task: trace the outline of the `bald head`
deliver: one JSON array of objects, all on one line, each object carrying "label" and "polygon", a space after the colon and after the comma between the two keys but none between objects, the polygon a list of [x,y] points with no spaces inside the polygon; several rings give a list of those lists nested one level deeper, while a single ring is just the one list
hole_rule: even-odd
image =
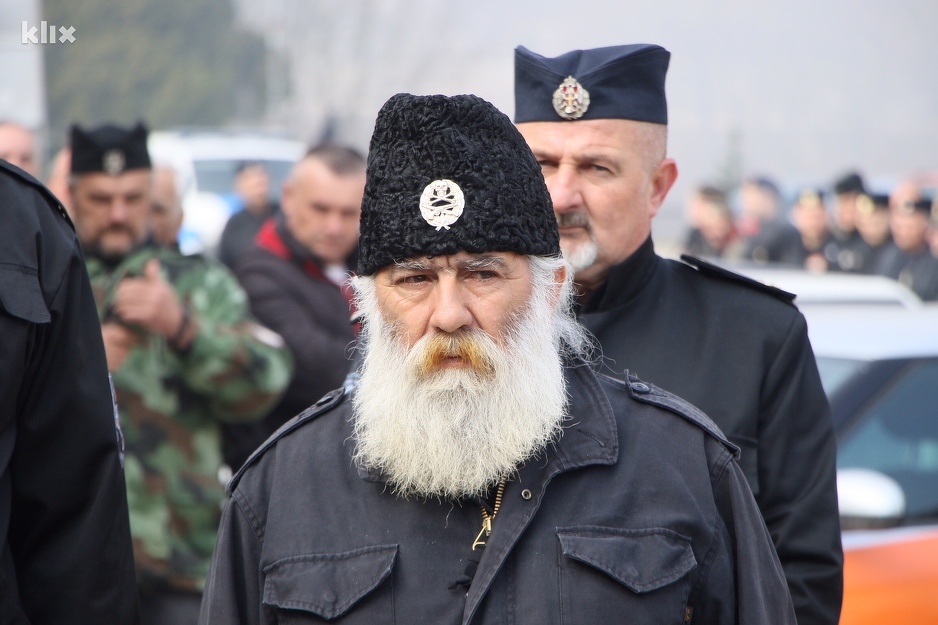
[{"label": "bald head", "polygon": [[150,217],[150,229],[154,239],[159,245],[167,247],[176,247],[178,243],[178,236],[183,220],[183,211],[177,183],[177,174],[171,167],[158,165],[153,170],[153,180],[151,196]]},{"label": "bald head", "polygon": [[365,180],[365,162],[363,157],[353,149],[332,145],[315,148],[296,164],[284,184],[281,204],[287,227],[293,237],[318,258],[328,265],[343,265],[357,245],[360,210]]},{"label": "bald head", "polygon": [[39,165],[38,161],[35,136],[33,132],[25,127],[14,122],[0,122],[0,158],[5,160],[29,173],[34,176],[38,176]]}]

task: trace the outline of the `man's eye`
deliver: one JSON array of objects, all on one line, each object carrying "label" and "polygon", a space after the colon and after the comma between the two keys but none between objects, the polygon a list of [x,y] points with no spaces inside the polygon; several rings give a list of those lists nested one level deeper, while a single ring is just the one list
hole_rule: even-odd
[{"label": "man's eye", "polygon": [[428,279],[425,275],[410,275],[400,278],[398,281],[399,284],[416,284],[424,282]]},{"label": "man's eye", "polygon": [[478,270],[473,272],[474,276],[480,279],[492,279],[496,278],[498,274],[494,271],[488,270]]}]

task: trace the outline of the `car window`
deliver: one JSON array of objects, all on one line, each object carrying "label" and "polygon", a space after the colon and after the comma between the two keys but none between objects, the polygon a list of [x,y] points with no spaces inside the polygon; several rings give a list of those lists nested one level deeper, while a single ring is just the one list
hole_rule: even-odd
[{"label": "car window", "polygon": [[843,358],[821,357],[817,357],[817,363],[823,387],[825,392],[828,397],[832,397],[840,388],[843,384],[856,374],[866,363],[863,361]]},{"label": "car window", "polygon": [[[199,191],[223,195],[232,193],[234,188],[234,180],[237,168],[241,161],[225,159],[202,159],[193,162],[196,179],[196,185]],[[263,160],[262,162],[270,178],[272,199],[279,197],[282,182],[293,165],[293,161]]]},{"label": "car window", "polygon": [[837,464],[839,468],[860,467],[881,471],[897,480],[906,494],[907,513],[909,517],[938,517],[938,360],[926,360],[911,364],[864,409],[852,427],[843,434],[839,443]]}]

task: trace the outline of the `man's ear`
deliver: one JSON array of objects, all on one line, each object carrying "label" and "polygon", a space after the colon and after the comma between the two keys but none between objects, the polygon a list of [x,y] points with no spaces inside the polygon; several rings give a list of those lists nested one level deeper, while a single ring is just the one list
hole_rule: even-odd
[{"label": "man's ear", "polygon": [[551,286],[551,295],[550,300],[551,306],[555,309],[558,303],[562,289],[566,279],[568,267],[565,262],[554,270],[554,280]]},{"label": "man's ear", "polygon": [[653,173],[651,178],[650,201],[650,206],[652,210],[652,216],[656,215],[673,185],[678,177],[678,170],[675,159],[670,158],[664,158]]}]

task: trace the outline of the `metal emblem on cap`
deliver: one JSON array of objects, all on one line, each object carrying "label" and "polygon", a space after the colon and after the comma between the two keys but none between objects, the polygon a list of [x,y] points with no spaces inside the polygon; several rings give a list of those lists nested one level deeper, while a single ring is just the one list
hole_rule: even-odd
[{"label": "metal emblem on cap", "polygon": [[104,171],[109,174],[114,175],[120,174],[124,170],[126,163],[126,159],[123,151],[116,149],[112,149],[105,152],[102,159],[102,166]]},{"label": "metal emblem on cap", "polygon": [[438,231],[442,229],[446,229],[462,215],[465,204],[463,192],[455,182],[447,179],[440,179],[432,182],[426,186],[422,193],[419,206],[423,218]]},{"label": "metal emblem on cap", "polygon": [[573,76],[568,76],[559,86],[553,95],[553,106],[558,115],[564,119],[573,120],[580,118],[588,109],[590,102],[590,97],[588,92]]}]

